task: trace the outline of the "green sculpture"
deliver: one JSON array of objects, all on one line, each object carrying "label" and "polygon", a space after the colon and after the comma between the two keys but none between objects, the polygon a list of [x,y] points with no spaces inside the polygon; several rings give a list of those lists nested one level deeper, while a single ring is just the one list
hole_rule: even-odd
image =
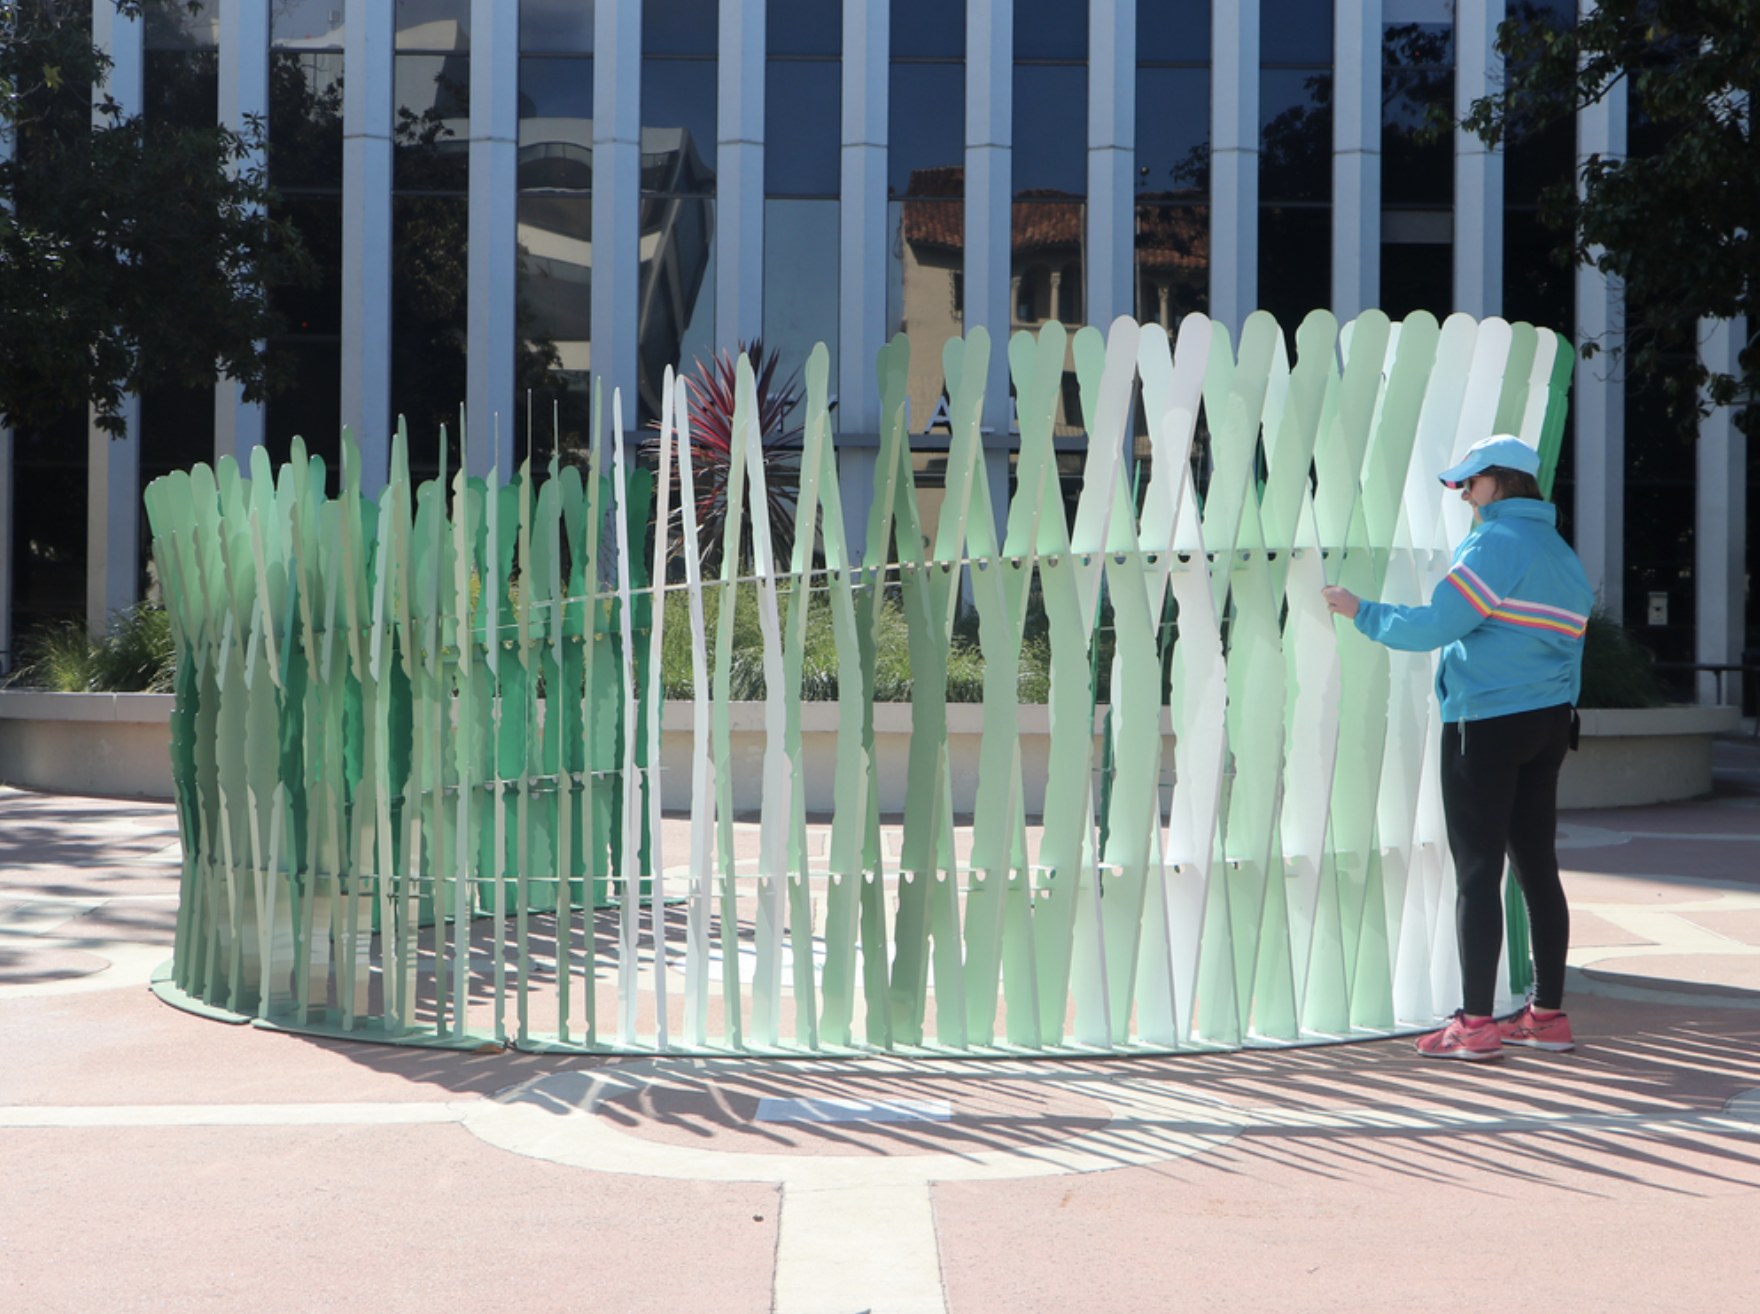
[{"label": "green sculpture", "polygon": [[[823,345],[809,358],[793,557],[773,561],[751,368],[741,360],[718,578],[704,578],[684,384],[667,375],[656,472],[636,467],[614,396],[607,440],[598,397],[587,467],[522,468],[507,485],[454,473],[412,488],[401,432],[383,493],[363,499],[358,456],[345,440],[339,499],[299,442],[279,473],[258,450],[247,481],[231,460],[154,480],[146,500],[180,657],[172,745],[185,857],[174,963],[156,988],[174,1002],[286,1027],[432,1045],[697,1052],[841,1052],[922,1047],[969,1052],[1090,1052],[1293,1043],[1427,1024],[1455,991],[1446,847],[1426,761],[1437,741],[1428,656],[1390,653],[1329,622],[1319,592],[1325,582],[1396,600],[1426,597],[1466,525],[1432,476],[1485,432],[1517,432],[1540,445],[1550,483],[1572,364],[1568,343],[1525,324],[1366,313],[1345,327],[1316,311],[1296,330],[1294,359],[1269,315],[1249,317],[1236,352],[1225,328],[1194,314],[1170,338],[1153,324],[1017,333],[1007,348],[1020,428],[1010,505],[994,507],[980,419],[990,342],[981,328],[942,349],[950,432],[940,513],[925,524],[913,478],[905,399],[911,345],[900,335],[879,354],[883,428],[866,526],[845,525]],[[665,853],[660,787],[662,591],[685,595],[692,677],[688,854]],[[762,640],[764,756],[755,855],[736,834],[729,716],[735,592],[755,589]],[[892,603],[903,606],[913,675],[908,780],[896,858],[883,841],[874,711],[876,625]],[[829,600],[840,696],[830,829],[809,846],[800,691],[809,601]],[[951,755],[946,676],[955,619],[970,607],[985,662],[977,766]],[[1042,783],[1027,778],[1016,675],[1033,606],[1042,605],[1050,638],[1049,763]],[[1066,517],[1052,434],[1072,361],[1087,441],[1079,502]],[[955,846],[953,774],[976,770],[969,856]],[[1095,706],[1101,616],[1110,616],[1110,705]],[[749,514],[757,556],[744,579],[739,544]],[[1027,784],[1046,801],[1030,831]]]}]

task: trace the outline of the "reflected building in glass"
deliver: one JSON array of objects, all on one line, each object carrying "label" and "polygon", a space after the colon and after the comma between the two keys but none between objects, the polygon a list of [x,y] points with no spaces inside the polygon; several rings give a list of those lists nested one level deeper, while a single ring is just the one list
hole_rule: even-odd
[{"label": "reflected building in glass", "polygon": [[[1289,334],[1308,310],[1501,314],[1618,344],[1618,296],[1594,273],[1553,264],[1537,198],[1586,151],[1643,150],[1645,124],[1622,90],[1559,129],[1489,152],[1447,122],[1500,83],[1493,29],[1515,0],[557,0],[231,0],[150,8],[139,22],[93,0],[94,28],[124,110],[187,124],[265,122],[278,212],[301,231],[319,272],[317,283],[276,294],[283,325],[267,346],[287,385],[260,406],[222,379],[212,394],[159,388],[134,400],[123,442],[79,444],[86,421],[0,438],[0,649],[10,661],[20,633],[63,613],[103,620],[146,586],[139,489],[154,473],[204,457],[286,456],[295,434],[334,468],[344,425],[361,443],[368,490],[383,479],[396,417],[407,420],[417,473],[438,468],[443,424],[451,463],[508,471],[521,457],[577,459],[587,440],[591,385],[621,390],[632,436],[656,417],[661,377],[762,339],[791,373],[819,340],[829,344],[846,510],[865,508],[880,418],[873,360],[890,334],[909,332],[915,349],[909,413],[927,496],[946,440],[938,353],[944,339],[983,326],[996,342],[1050,320],[1103,326],[1122,314],[1175,331],[1186,314],[1203,311],[1235,335],[1254,308],[1271,308]],[[1735,661],[1749,644],[1741,588],[1705,575],[1694,525],[1745,538],[1743,479],[1656,460],[1651,434],[1625,422],[1651,413],[1601,357],[1579,367],[1558,500],[1604,600],[1672,660]],[[995,351],[983,415],[996,505],[1006,500],[1012,415],[1004,352]],[[1085,438],[1072,370],[1059,415],[1059,450],[1079,456]],[[1625,514],[1628,491],[1654,470],[1669,520]],[[1575,23],[1577,0],[1523,0],[1519,13],[1562,27]],[[1644,625],[1655,592],[1671,594],[1667,625]]]}]

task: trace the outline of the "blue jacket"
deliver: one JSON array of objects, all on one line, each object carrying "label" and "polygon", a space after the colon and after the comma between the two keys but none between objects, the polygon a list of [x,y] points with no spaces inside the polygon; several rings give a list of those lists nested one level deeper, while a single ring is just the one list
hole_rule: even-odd
[{"label": "blue jacket", "polygon": [[1577,556],[1556,531],[1556,509],[1549,502],[1507,498],[1481,508],[1481,521],[1461,543],[1449,571],[1426,607],[1416,607],[1364,601],[1353,622],[1361,633],[1392,648],[1411,651],[1442,650],[1435,687],[1445,721],[1469,721],[1575,702],[1580,691],[1583,636],[1594,596]]}]

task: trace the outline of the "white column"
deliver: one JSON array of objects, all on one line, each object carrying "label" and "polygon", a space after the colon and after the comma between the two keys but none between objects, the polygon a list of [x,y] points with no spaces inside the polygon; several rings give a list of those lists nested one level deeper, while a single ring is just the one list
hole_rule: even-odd
[{"label": "white column", "polygon": [[1091,0],[1089,30],[1087,238],[1085,308],[1064,307],[1065,315],[1085,313],[1086,322],[1104,330],[1117,315],[1133,313],[1134,249],[1136,3],[1132,0]]},{"label": "white column", "polygon": [[1260,0],[1239,0],[1238,4],[1213,5],[1212,64],[1211,220],[1210,317],[1224,325],[1237,339],[1245,317],[1258,305],[1257,277],[1259,200]]},{"label": "white column", "polygon": [[[874,362],[887,336],[887,155],[889,96],[890,16],[888,0],[843,0],[843,27],[839,298],[839,357],[836,368],[839,403],[834,419],[841,435],[877,435],[880,428],[880,398]],[[874,492],[876,451],[844,442],[839,448],[839,472],[846,530],[851,553],[859,559],[865,545],[867,516]]]},{"label": "white column", "polygon": [[345,24],[341,338],[341,424],[353,433],[361,454],[363,491],[375,494],[388,477],[390,416],[392,235],[391,230],[392,144],[395,7],[380,0],[346,0]]},{"label": "white column", "polygon": [[[1490,149],[1478,136],[1457,127],[1455,134],[1455,193],[1454,288],[1456,309],[1481,317],[1502,314],[1504,172],[1502,151]],[[1502,64],[1494,48],[1496,30],[1505,13],[1505,0],[1481,0],[1458,7],[1456,28],[1457,62],[1455,113],[1457,121],[1467,113],[1473,101],[1502,89]]]},{"label": "white column", "polygon": [[592,366],[604,389],[605,421],[609,425],[612,390],[621,390],[625,423],[633,428],[636,421],[639,263],[641,0],[604,0],[595,7],[595,22],[592,227],[594,260],[591,313]]},{"label": "white column", "polygon": [[1332,228],[1332,309],[1341,323],[1380,303],[1381,183],[1383,0],[1337,0],[1335,11],[1334,140],[1333,171],[1334,217]]},{"label": "white column", "polygon": [[471,0],[467,378],[468,469],[472,475],[486,475],[494,468],[503,482],[511,479],[525,451],[524,435],[514,434],[516,326],[517,162],[519,50],[518,6],[499,0]]},{"label": "white column", "polygon": [[[113,614],[132,605],[138,598],[140,501],[139,478],[140,442],[139,396],[128,394],[122,400],[123,435],[114,438],[97,424],[95,408],[89,416],[86,593],[86,615],[89,631],[96,636],[107,631]],[[124,119],[144,112],[144,30],[141,18],[122,15],[111,0],[93,0],[92,43],[113,60],[106,83],[94,86],[94,126],[110,121],[96,109],[106,95],[117,103]]]},{"label": "white column", "polygon": [[[219,124],[242,134],[252,116],[266,123],[269,110],[269,0],[219,0],[218,100],[217,113]],[[262,402],[246,402],[241,384],[222,375],[215,384],[215,460],[230,454],[247,470],[252,449],[264,442],[265,414]],[[234,165],[235,170],[246,171],[264,167],[261,150]]]},{"label": "white column", "polygon": [[[12,610],[14,585],[13,570],[15,447],[12,430],[0,423],[0,676],[10,673],[15,663]],[[10,162],[13,149],[12,130],[0,119],[0,166]],[[5,202],[0,199],[0,210],[6,210]]]},{"label": "white column", "polygon": [[765,44],[765,0],[720,0],[716,229],[716,348],[728,352],[761,336],[763,319]]},{"label": "white column", "polygon": [[[1710,664],[1738,663],[1745,643],[1745,593],[1747,445],[1745,436],[1734,421],[1734,408],[1723,406],[1711,410],[1700,421],[1697,449],[1697,509],[1695,531],[1696,661]],[[1739,352],[1746,339],[1746,320],[1702,320],[1699,326],[1700,360],[1712,372],[1740,376]],[[1700,677],[1699,700],[1706,704],[1715,700],[1717,682],[1708,672]],[[1741,705],[1740,674],[1725,678],[1724,698]]]},{"label": "white column", "polygon": [[[1575,272],[1575,313],[1578,351],[1572,393],[1576,433],[1574,545],[1603,607],[1617,620],[1624,617],[1625,371],[1616,354],[1624,347],[1623,289],[1619,282],[1591,266],[1579,265]],[[1623,79],[1609,87],[1601,100],[1581,110],[1577,118],[1577,167],[1593,154],[1612,159],[1624,158],[1627,147],[1627,88]],[[1580,346],[1594,342],[1600,353],[1585,361]],[[1592,10],[1593,0],[1584,0],[1584,13]]]},{"label": "white column", "polygon": [[[999,472],[1005,489],[1009,454],[1013,443],[1007,348],[1012,322],[1012,150],[1013,0],[969,0],[967,17],[966,150],[964,220],[965,331],[982,324],[990,335],[991,343],[981,422],[990,432],[984,443],[985,472],[994,486]],[[1002,531],[1007,512],[1006,499],[992,504],[998,532]]]}]

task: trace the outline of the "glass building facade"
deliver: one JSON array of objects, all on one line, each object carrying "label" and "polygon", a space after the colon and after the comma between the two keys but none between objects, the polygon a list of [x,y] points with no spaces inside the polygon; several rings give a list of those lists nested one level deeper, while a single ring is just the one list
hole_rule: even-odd
[{"label": "glass building facade", "polygon": [[[480,470],[582,449],[592,380],[621,391],[626,430],[654,419],[662,373],[761,339],[792,370],[818,340],[828,343],[849,503],[865,502],[862,440],[880,429],[872,361],[889,335],[906,330],[925,359],[948,337],[982,325],[996,338],[1055,319],[1103,326],[1121,314],[1168,325],[1201,310],[1234,331],[1260,306],[1291,331],[1309,308],[1504,315],[1617,345],[1618,299],[1595,273],[1554,264],[1537,194],[1590,150],[1642,149],[1642,111],[1614,97],[1549,133],[1492,153],[1446,124],[1500,79],[1491,41],[1505,1],[1280,0],[597,0],[208,0],[195,12],[130,21],[94,0],[94,36],[114,62],[111,90],[125,109],[192,122],[266,120],[270,177],[321,270],[318,284],[281,293],[285,330],[268,345],[291,385],[255,406],[224,380],[212,396],[153,391],[133,404],[125,442],[91,442],[79,416],[58,432],[4,435],[0,648],[56,613],[102,618],[147,586],[139,489],[160,471],[262,446],[279,461],[296,433],[335,467],[343,426],[361,442],[368,487],[383,477],[396,416],[406,418],[416,473],[436,469],[443,425],[456,462]],[[1709,535],[1746,542],[1746,458],[1700,441],[1696,463],[1602,356],[1579,364],[1558,500],[1605,602],[1675,661],[1733,661],[1747,645],[1744,553],[1718,553]],[[933,485],[940,370],[925,366],[910,395],[925,484]],[[1011,412],[1001,351],[985,399],[990,432],[1006,435]],[[1523,9],[1562,26],[1575,22],[1576,0],[1542,0]],[[1058,432],[1075,449],[1083,439],[1072,375]],[[1006,443],[999,440],[993,479],[1006,486]]]}]

